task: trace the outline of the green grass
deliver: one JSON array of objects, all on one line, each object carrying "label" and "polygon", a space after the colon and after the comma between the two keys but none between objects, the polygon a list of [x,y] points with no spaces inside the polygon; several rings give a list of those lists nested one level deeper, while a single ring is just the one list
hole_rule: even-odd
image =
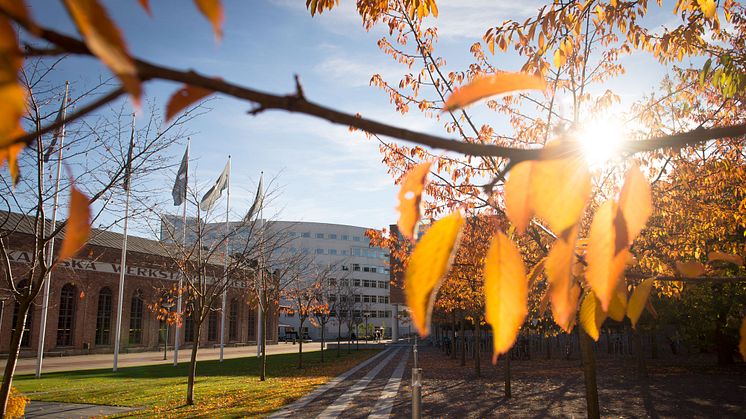
[{"label": "green grass", "polygon": [[336,358],[336,350],[325,353],[326,363],[320,363],[320,352],[303,353],[304,369],[297,369],[297,354],[280,354],[267,356],[267,381],[259,381],[259,360],[254,357],[229,359],[221,363],[217,361],[198,361],[195,388],[195,406],[184,406],[185,399],[188,363],[180,363],[177,368],[170,365],[158,365],[120,368],[116,374],[109,369],[52,373],[37,379],[32,375],[15,376],[14,386],[32,400],[99,404],[136,407],[142,408],[128,415],[142,417],[230,417],[263,416],[309,392],[314,388],[376,353],[376,350],[359,350],[348,354],[343,350],[340,358]]}]

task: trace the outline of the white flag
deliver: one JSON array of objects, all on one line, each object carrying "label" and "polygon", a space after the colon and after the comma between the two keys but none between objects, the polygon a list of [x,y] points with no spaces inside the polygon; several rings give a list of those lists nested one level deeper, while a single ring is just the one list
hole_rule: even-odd
[{"label": "white flag", "polygon": [[261,175],[259,181],[256,195],[253,203],[247,214],[244,218],[244,222],[250,222],[253,217],[259,213],[263,206],[264,197],[263,182],[263,175]]},{"label": "white flag", "polygon": [[229,179],[229,163],[227,163],[223,171],[220,176],[215,183],[202,198],[200,204],[200,210],[206,211],[210,209],[214,204],[222,195],[222,191],[226,189]]}]

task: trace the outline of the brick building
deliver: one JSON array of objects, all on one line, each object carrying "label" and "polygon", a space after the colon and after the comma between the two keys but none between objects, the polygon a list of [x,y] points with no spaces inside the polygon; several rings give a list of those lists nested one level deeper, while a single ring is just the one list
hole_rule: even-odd
[{"label": "brick building", "polygon": [[[45,348],[47,354],[76,354],[113,352],[121,256],[122,234],[94,229],[88,244],[74,259],[66,262],[54,270],[51,277]],[[174,259],[170,258],[160,242],[132,236],[128,238],[122,322],[121,351],[128,352],[162,349],[167,325],[158,319],[151,306],[157,303],[163,292],[173,287],[179,278]],[[231,288],[227,295],[225,334],[227,347],[256,343],[257,308],[248,304],[246,290]],[[13,213],[0,212],[0,229],[10,252],[11,268],[17,278],[29,266],[33,244],[33,228],[32,219]],[[17,307],[3,282],[0,286],[0,353],[7,353],[12,329],[17,315]],[[34,303],[26,323],[20,356],[36,356],[40,331],[40,320],[42,313],[42,297],[41,292]],[[211,347],[220,343],[220,315],[218,302],[217,310],[212,312],[203,324],[199,345]],[[185,318],[180,335],[181,347],[192,347],[195,326],[190,318]],[[277,343],[277,315],[269,317],[267,342]],[[170,347],[174,344],[173,325],[168,333]]]}]

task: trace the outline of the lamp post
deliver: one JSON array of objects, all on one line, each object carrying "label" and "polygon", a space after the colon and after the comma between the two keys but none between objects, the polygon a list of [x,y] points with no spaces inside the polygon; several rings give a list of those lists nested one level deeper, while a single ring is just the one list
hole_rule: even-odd
[{"label": "lamp post", "polygon": [[164,350],[163,361],[167,360],[167,348],[169,336],[168,314],[171,310],[174,305],[172,301],[166,299],[161,306],[166,310],[165,327]]},{"label": "lamp post", "polygon": [[370,316],[370,312],[365,312],[363,315],[365,319],[365,336],[366,344],[368,341],[368,320]]}]

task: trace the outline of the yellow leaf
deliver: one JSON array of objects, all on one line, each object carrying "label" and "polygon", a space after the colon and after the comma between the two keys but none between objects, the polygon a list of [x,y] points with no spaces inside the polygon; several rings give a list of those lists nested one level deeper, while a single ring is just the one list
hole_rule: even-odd
[{"label": "yellow leaf", "polygon": [[554,56],[554,63],[555,67],[559,68],[563,66],[566,61],[565,55],[561,49],[561,48],[555,51]]},{"label": "yellow leaf", "polygon": [[629,300],[627,308],[627,316],[630,320],[633,328],[635,328],[641,314],[647,303],[652,287],[654,279],[652,278],[648,278],[635,287]]},{"label": "yellow leaf", "polygon": [[195,3],[200,11],[212,24],[216,39],[220,40],[222,37],[222,25],[224,18],[224,10],[220,0],[195,0]]},{"label": "yellow leaf", "polygon": [[213,93],[211,90],[205,89],[200,87],[185,85],[174,93],[171,97],[166,107],[166,115],[165,120],[168,121],[184,109],[194,103]]},{"label": "yellow leaf", "polygon": [[[608,311],[610,302],[623,272],[629,251],[626,246],[620,249],[617,237],[620,233],[616,228],[616,221],[620,214],[617,205],[614,201],[607,201],[598,208],[591,224],[589,235],[589,242],[586,254],[586,260],[588,265],[586,269],[586,279],[597,297],[604,311]],[[623,229],[624,234],[626,237],[626,229]]]},{"label": "yellow leaf", "polygon": [[18,161],[18,156],[25,146],[23,143],[16,143],[8,146],[4,148],[0,148],[0,169],[5,165],[5,162],[7,162],[12,181],[13,186],[17,185],[20,175]]},{"label": "yellow leaf", "polygon": [[728,262],[734,264],[738,266],[744,266],[744,261],[742,257],[738,255],[723,253],[725,252],[713,251],[708,254],[708,262],[717,261],[721,261]]},{"label": "yellow leaf", "polygon": [[533,216],[533,211],[531,207],[529,189],[533,162],[527,161],[517,164],[510,172],[508,178],[504,186],[506,213],[509,219],[515,226],[518,232],[522,234],[528,226]]},{"label": "yellow leaf", "polygon": [[[535,214],[548,222],[550,228],[558,235],[564,234],[566,230],[577,223],[582,214],[591,191],[591,179],[587,164],[583,158],[579,156],[559,159],[535,161],[532,165],[532,171],[530,177],[530,203]],[[551,153],[551,148],[561,146],[557,141],[546,146],[547,151]]]},{"label": "yellow leaf", "polygon": [[131,96],[138,107],[141,96],[141,87],[134,62],[130,56],[119,29],[111,19],[102,5],[96,0],[64,0],[65,4],[70,15],[73,19],[77,28],[82,35],[87,46],[121,81],[125,89]]},{"label": "yellow leaf", "polygon": [[697,0],[700,8],[703,13],[708,19],[712,19],[716,13],[716,4],[715,0]]},{"label": "yellow leaf", "polygon": [[738,342],[738,351],[741,352],[741,356],[745,361],[746,359],[746,318],[745,316],[741,322],[741,329],[739,330],[741,337],[741,338]]},{"label": "yellow leaf", "polygon": [[491,241],[485,261],[484,276],[484,285],[486,316],[486,321],[492,326],[494,347],[493,364],[497,359],[498,355],[505,353],[511,348],[527,314],[528,283],[524,265],[520,253],[510,239],[501,232],[497,232]]},{"label": "yellow leaf", "polygon": [[[567,331],[571,328],[577,306],[577,300],[580,290],[571,274],[572,265],[575,259],[575,240],[577,228],[573,228],[568,240],[558,239],[554,242],[545,262],[545,271],[548,279],[551,304],[554,321],[564,330]],[[577,292],[573,289],[577,287]]]},{"label": "yellow leaf", "polygon": [[623,321],[627,307],[627,293],[626,284],[624,280],[619,280],[617,288],[615,293],[614,293],[610,302],[609,308],[607,313],[609,317],[616,321]]},{"label": "yellow leaf", "polygon": [[544,270],[544,265],[547,258],[542,258],[539,262],[534,265],[529,274],[528,279],[528,286],[530,289]]},{"label": "yellow leaf", "polygon": [[516,73],[504,72],[486,76],[479,76],[466,85],[462,86],[454,91],[446,100],[445,105],[445,110],[451,110],[462,108],[479,100],[491,96],[527,90],[543,90],[545,87],[545,82],[543,78],[523,73]]},{"label": "yellow leaf", "polygon": [[[26,106],[25,98],[26,100],[25,90],[16,82],[13,82],[0,85],[0,148],[9,146],[12,141],[24,133],[20,123],[21,117],[25,114]],[[14,72],[13,77],[16,77]]]},{"label": "yellow leaf", "polygon": [[410,258],[405,275],[405,295],[410,311],[413,323],[422,336],[427,336],[429,332],[430,317],[437,292],[443,277],[447,272],[458,247],[464,220],[460,213],[455,212],[433,224],[424,235],[415,248]]},{"label": "yellow leaf", "polygon": [[652,212],[652,195],[649,183],[636,164],[628,172],[619,199],[619,207],[622,212],[626,224],[628,244],[631,244],[643,228]]},{"label": "yellow leaf", "polygon": [[595,295],[590,291],[585,293],[580,307],[579,318],[580,324],[589,336],[596,342],[599,338],[600,329],[607,316],[605,312],[601,308]]},{"label": "yellow leaf", "polygon": [[699,262],[695,261],[682,262],[676,261],[675,263],[676,269],[681,276],[688,278],[692,278],[704,275],[705,268],[703,264]]},{"label": "yellow leaf", "polygon": [[91,227],[91,215],[88,197],[72,185],[71,188],[70,205],[68,213],[68,220],[65,229],[64,238],[60,252],[58,256],[59,260],[64,260],[73,257],[87,243]]},{"label": "yellow leaf", "polygon": [[401,187],[398,195],[399,199],[399,205],[398,209],[400,214],[398,225],[401,234],[405,237],[414,240],[415,229],[420,219],[421,202],[422,194],[426,185],[427,176],[429,172],[432,162],[425,162],[415,166],[408,171],[401,182]]}]

